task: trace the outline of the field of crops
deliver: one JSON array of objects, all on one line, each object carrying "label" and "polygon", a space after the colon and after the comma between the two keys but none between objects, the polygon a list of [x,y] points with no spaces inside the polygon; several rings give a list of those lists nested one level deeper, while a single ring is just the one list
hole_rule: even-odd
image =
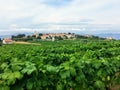
[{"label": "field of crops", "polygon": [[66,41],[58,41],[52,42],[48,41],[48,42],[44,41],[39,45],[10,45],[6,45],[0,46],[0,90],[119,90],[120,80],[120,41],[92,41],[68,40]]}]

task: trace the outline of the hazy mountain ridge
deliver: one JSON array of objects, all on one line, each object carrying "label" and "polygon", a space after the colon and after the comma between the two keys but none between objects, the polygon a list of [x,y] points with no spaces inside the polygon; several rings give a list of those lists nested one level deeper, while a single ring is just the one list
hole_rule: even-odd
[{"label": "hazy mountain ridge", "polygon": [[[71,33],[80,34],[80,35],[85,35],[88,34],[88,35],[95,35],[95,36],[103,37],[103,38],[111,37],[118,40],[119,39],[120,40],[120,33],[93,33],[93,34],[92,33],[83,33],[83,32],[71,32]],[[4,38],[7,37],[10,38],[12,35],[17,35],[17,34],[26,34],[26,35],[30,35],[36,33],[32,31],[31,32],[22,32],[22,31],[20,32],[20,31],[18,32],[16,31],[16,32],[11,32],[11,33],[8,33],[8,32],[5,33],[3,34],[0,33],[0,38]],[[49,32],[42,32],[42,33],[49,33]],[[38,32],[38,33],[41,33],[41,32]],[[68,31],[69,32],[69,31]],[[51,33],[51,32],[50,33]],[[54,32],[53,33],[54,33]],[[63,33],[63,32],[62,32]],[[66,32],[65,33],[66,33]]]}]

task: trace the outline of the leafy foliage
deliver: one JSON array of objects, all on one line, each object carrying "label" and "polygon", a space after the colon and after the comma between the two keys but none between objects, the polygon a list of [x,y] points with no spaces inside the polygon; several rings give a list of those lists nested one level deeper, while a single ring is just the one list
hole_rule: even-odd
[{"label": "leafy foliage", "polygon": [[36,46],[38,45],[3,45],[0,49],[0,90],[53,90],[102,90],[106,90],[106,87],[110,89],[113,85],[117,85],[120,84],[120,46],[120,42],[118,41],[88,41],[86,42],[77,40],[73,41],[69,41],[65,40],[67,41],[44,42],[40,42],[43,44]]}]

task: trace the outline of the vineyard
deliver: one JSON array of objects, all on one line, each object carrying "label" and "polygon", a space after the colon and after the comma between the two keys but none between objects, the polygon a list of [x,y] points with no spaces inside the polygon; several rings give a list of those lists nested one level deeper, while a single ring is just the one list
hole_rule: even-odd
[{"label": "vineyard", "polygon": [[39,45],[18,45],[20,44],[6,45],[0,46],[0,90],[119,90],[120,82],[120,41],[104,41],[106,40],[98,41],[92,41],[70,40],[64,40],[62,41],[58,41],[52,42],[48,41],[44,41]]}]

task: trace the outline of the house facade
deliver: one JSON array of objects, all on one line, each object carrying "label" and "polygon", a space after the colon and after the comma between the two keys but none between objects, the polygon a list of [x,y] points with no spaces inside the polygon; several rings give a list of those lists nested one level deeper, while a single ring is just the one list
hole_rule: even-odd
[{"label": "house facade", "polygon": [[71,38],[75,38],[75,34],[71,34],[59,33],[49,33],[47,34],[43,34],[41,37],[42,40],[46,40],[49,39],[47,40],[51,39],[53,42],[55,39],[55,37],[60,37],[64,39],[66,36],[69,40]]},{"label": "house facade", "polygon": [[13,40],[12,40],[9,38],[4,38],[2,42],[4,44],[13,44]]}]

